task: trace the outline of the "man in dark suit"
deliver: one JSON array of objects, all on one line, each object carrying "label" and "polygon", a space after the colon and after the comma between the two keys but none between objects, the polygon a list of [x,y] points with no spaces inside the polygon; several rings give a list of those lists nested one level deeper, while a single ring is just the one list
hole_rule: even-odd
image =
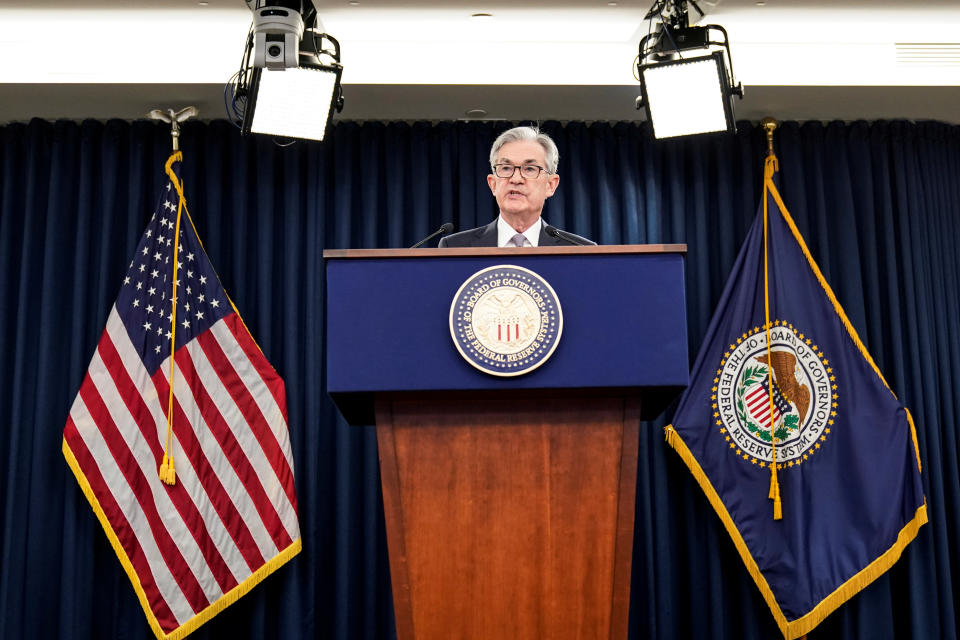
[{"label": "man in dark suit", "polygon": [[501,134],[493,143],[490,154],[491,174],[487,176],[487,182],[499,206],[500,215],[488,225],[446,236],[440,240],[438,247],[566,246],[580,244],[596,244],[591,241],[566,232],[548,233],[549,225],[540,217],[545,200],[554,194],[560,181],[557,172],[559,155],[556,145],[549,136],[532,127],[516,127]]}]

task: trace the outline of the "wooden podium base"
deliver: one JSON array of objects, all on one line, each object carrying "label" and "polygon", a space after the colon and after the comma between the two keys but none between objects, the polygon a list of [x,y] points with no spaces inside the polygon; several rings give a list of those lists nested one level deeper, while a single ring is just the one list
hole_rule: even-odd
[{"label": "wooden podium base", "polygon": [[398,639],[403,640],[482,640],[587,638],[622,639],[627,636],[640,402],[635,398],[535,392],[526,395],[495,393],[452,395],[447,393],[401,394],[378,397],[376,408],[378,441]]}]

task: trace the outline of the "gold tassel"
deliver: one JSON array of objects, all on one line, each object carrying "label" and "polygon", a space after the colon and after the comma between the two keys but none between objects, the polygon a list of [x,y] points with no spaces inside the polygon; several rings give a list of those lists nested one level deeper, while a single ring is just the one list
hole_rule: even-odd
[{"label": "gold tassel", "polygon": [[[771,352],[770,319],[769,274],[768,267],[768,190],[774,188],[773,177],[779,168],[778,162],[773,149],[773,132],[778,124],[771,117],[762,122],[767,134],[768,152],[764,165],[763,212],[763,229],[764,251],[763,255],[765,320],[767,362],[772,364]],[[777,477],[777,465],[775,424],[773,419],[774,411],[773,395],[775,385],[772,368],[768,370],[770,398],[770,430],[772,455],[770,484],[768,498],[774,500],[774,520],[782,520],[782,506],[779,485]]]},{"label": "gold tassel", "polygon": [[162,482],[168,485],[174,485],[176,477],[174,463],[172,457],[168,457],[167,453],[165,453],[159,471],[159,477]]},{"label": "gold tassel", "polygon": [[778,483],[774,488],[774,520],[782,520],[782,505],[779,487]]},{"label": "gold tassel", "polygon": [[168,485],[174,485],[176,477],[173,458],[166,453],[165,454],[159,470],[159,477],[162,482]]},{"label": "gold tassel", "polygon": [[774,501],[774,520],[782,520],[782,505],[779,484],[776,471],[776,463],[771,463],[771,469],[770,484],[768,498]]},{"label": "gold tassel", "polygon": [[[175,485],[176,477],[172,452],[173,448],[173,415],[174,381],[176,342],[177,286],[178,262],[174,259],[173,270],[171,303],[170,364],[168,407],[167,414],[168,426],[164,458],[159,473],[160,480],[168,485]],[[176,188],[179,198],[174,236],[173,255],[177,256],[180,248],[179,243],[181,219],[182,213],[185,207],[185,200],[181,184],[172,168],[173,163],[182,159],[182,152],[176,151],[168,158],[165,168],[166,172],[172,183]]]}]

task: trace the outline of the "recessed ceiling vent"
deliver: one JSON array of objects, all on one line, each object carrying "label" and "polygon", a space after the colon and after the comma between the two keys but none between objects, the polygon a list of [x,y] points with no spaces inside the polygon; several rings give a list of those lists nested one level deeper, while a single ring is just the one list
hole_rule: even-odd
[{"label": "recessed ceiling vent", "polygon": [[960,67],[960,43],[895,43],[897,65],[915,67],[919,66],[928,67]]}]

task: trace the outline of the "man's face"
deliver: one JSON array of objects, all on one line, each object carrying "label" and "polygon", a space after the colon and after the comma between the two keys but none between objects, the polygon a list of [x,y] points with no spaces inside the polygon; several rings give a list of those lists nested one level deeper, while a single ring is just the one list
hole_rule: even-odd
[{"label": "man's face", "polygon": [[[515,170],[513,176],[508,178],[500,178],[493,174],[487,176],[488,183],[502,213],[506,216],[517,216],[531,223],[540,215],[546,198],[551,197],[556,190],[560,176],[542,171],[536,179],[524,178],[520,170]],[[546,168],[545,151],[537,141],[517,141],[504,144],[498,152],[496,164],[509,164],[519,167],[526,165],[536,165]]]}]

